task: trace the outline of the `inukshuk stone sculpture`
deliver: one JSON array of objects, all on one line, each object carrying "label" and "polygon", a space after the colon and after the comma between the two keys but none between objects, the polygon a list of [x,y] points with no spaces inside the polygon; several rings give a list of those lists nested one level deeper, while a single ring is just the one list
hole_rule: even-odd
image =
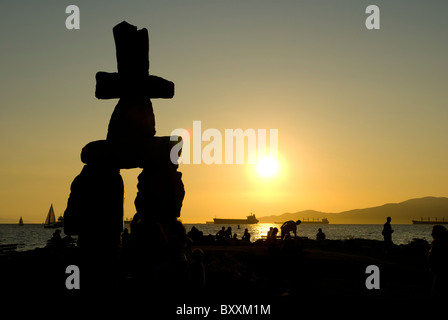
[{"label": "inukshuk stone sculpture", "polygon": [[74,179],[64,216],[65,222],[64,230],[66,234],[79,235],[79,246],[95,255],[100,251],[113,253],[118,247],[123,224],[124,187],[119,169],[144,168],[138,178],[138,192],[135,201],[136,212],[131,225],[131,233],[134,245],[144,247],[146,242],[154,244],[152,237],[155,228],[165,229],[180,216],[180,212],[185,192],[181,177],[181,173],[177,171],[177,154],[173,156],[171,151],[174,145],[181,142],[181,137],[159,137],[155,137],[155,122],[151,98],[172,98],[174,94],[174,84],[162,78],[149,75],[149,41],[147,29],[138,29],[124,21],[113,28],[116,50],[118,73],[97,72],[96,77],[96,90],[95,94],[98,99],[119,99],[109,123],[107,139],[89,143],[82,149],[81,160],[85,165],[80,174]]}]

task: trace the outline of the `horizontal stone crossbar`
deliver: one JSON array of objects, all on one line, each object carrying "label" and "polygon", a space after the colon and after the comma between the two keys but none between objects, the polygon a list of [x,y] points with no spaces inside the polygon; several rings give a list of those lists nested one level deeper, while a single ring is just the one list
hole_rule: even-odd
[{"label": "horizontal stone crossbar", "polygon": [[[101,140],[90,142],[82,149],[81,156],[81,161],[86,164],[124,169],[139,168],[143,168],[155,165],[172,166],[176,166],[181,153],[182,139],[180,136],[174,136],[175,141],[172,141],[170,136],[166,137],[157,137],[136,141],[118,140],[120,141]],[[174,146],[178,152],[172,151]],[[176,146],[179,142],[181,146]]]}]

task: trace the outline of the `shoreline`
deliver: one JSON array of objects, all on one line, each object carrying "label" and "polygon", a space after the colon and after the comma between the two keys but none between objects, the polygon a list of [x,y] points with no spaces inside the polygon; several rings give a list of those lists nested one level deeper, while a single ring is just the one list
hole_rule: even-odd
[{"label": "shoreline", "polygon": [[[0,226],[0,232],[2,236],[0,240],[0,244],[18,244],[17,250],[21,252],[38,248],[43,248],[51,237],[54,231],[62,228],[51,229],[45,228],[40,224],[29,224],[24,226],[20,226],[16,224],[4,224]],[[383,225],[369,224],[336,224],[320,225],[310,224],[299,227],[298,235],[306,237],[310,239],[315,239],[317,229],[322,228],[328,239],[335,240],[344,240],[356,238],[361,238],[373,240],[383,240],[381,233]],[[395,231],[393,239],[396,244],[405,245],[416,239],[431,240],[431,231],[432,225],[393,224]],[[236,233],[240,240],[245,228],[249,228],[249,232],[252,236],[250,241],[254,242],[259,239],[263,239],[269,228],[270,227],[280,227],[274,224],[260,224],[256,225],[241,225],[238,229],[232,225],[232,233]],[[184,224],[187,233],[194,226],[206,235],[215,235],[222,225],[192,224]],[[129,229],[129,225],[124,226]]]}]

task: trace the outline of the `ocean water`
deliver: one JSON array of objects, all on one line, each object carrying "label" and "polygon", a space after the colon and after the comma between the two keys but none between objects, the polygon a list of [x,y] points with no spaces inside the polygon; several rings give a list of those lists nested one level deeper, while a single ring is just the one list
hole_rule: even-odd
[{"label": "ocean water", "polygon": [[[337,240],[341,240],[353,238],[360,238],[374,240],[384,240],[381,234],[383,225],[377,224],[335,224],[319,225],[303,224],[298,226],[298,235],[307,237],[311,239],[315,239],[318,228],[321,228],[326,235],[327,239]],[[0,244],[10,244],[14,243],[18,244],[18,251],[30,250],[44,247],[56,229],[45,229],[42,224],[25,224],[23,227],[16,224],[0,224]],[[189,232],[194,225],[206,235],[211,234],[215,235],[220,230],[223,225],[226,229],[229,225],[240,240],[246,227],[251,235],[251,241],[253,242],[267,234],[270,227],[275,227],[280,228],[280,224],[272,224],[240,225],[239,230],[237,225],[192,224],[191,224],[185,224],[186,231]],[[431,233],[432,225],[397,224],[391,226],[394,230],[392,237],[394,244],[407,244],[415,238],[424,239],[429,242],[432,240]]]},{"label": "ocean water", "polygon": [[47,240],[49,240],[56,229],[44,228],[42,224],[27,224],[20,226],[17,224],[0,224],[0,244],[18,244],[17,250],[20,251],[30,250],[41,247],[45,247]]}]

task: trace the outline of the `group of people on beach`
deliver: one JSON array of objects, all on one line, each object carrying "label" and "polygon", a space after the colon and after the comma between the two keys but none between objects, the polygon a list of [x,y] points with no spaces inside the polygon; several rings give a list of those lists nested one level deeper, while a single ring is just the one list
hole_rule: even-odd
[{"label": "group of people on beach", "polygon": [[[297,226],[301,224],[301,220],[293,221],[294,220],[290,220],[285,222],[284,222],[280,228],[281,233],[280,238],[280,240],[290,239],[292,237],[291,235],[291,231],[296,239],[297,235]],[[268,242],[272,242],[277,239],[279,231],[277,227],[270,227],[266,237]],[[324,232],[323,232],[321,228],[318,228],[318,232],[316,235],[316,240],[325,240],[326,236]]]},{"label": "group of people on beach", "polygon": [[[207,242],[228,243],[233,243],[230,241],[239,241],[247,243],[251,243],[251,235],[246,227],[240,240],[238,237],[238,234],[232,232],[232,227],[228,226],[227,229],[224,225],[215,235],[204,236],[203,232],[193,225],[191,229],[188,233],[188,237],[197,243]],[[292,238],[291,232],[297,239],[297,226],[301,224],[301,220],[295,221],[291,220],[284,223],[280,228],[281,235],[279,240],[290,239]],[[268,232],[266,238],[266,242],[272,242],[278,238],[279,229],[276,227],[271,227]],[[327,237],[320,227],[316,236],[316,240],[323,240]]]},{"label": "group of people on beach", "polygon": [[69,235],[67,235],[63,237],[61,237],[61,231],[60,229],[56,229],[52,236],[50,240],[47,241],[47,247],[50,247],[55,249],[59,249],[67,247],[73,245],[75,240]]},{"label": "group of people on beach", "polygon": [[242,239],[238,239],[237,233],[232,233],[232,228],[229,226],[227,229],[223,227],[214,235],[210,234],[207,236],[204,235],[203,232],[194,226],[192,226],[191,230],[187,234],[190,239],[195,243],[200,244],[216,242],[219,243],[235,243],[239,241],[243,243],[250,243],[251,235],[246,228],[241,238]]},{"label": "group of people on beach", "polygon": [[[251,235],[246,227],[240,240],[238,237],[238,234],[232,232],[232,227],[228,226],[227,229],[224,225],[215,235],[210,234],[206,237],[197,227],[193,226],[188,233],[188,237],[197,243],[210,242],[225,243],[223,242],[232,243],[231,241],[239,241],[247,243],[251,243]],[[297,226],[301,224],[301,220],[295,221],[291,220],[285,222],[280,228],[280,230],[277,227],[271,227],[268,232],[266,238],[266,242],[272,242],[278,238],[280,240],[291,239],[292,237],[291,232],[296,239],[297,237]],[[320,227],[316,236],[316,240],[325,240],[326,236]],[[278,235],[279,231],[280,231],[280,236]]]},{"label": "group of people on beach", "polygon": [[[221,230],[219,230],[216,234],[216,239],[219,241],[221,241],[225,239],[239,240],[238,237],[237,233],[234,233],[232,237],[232,228],[229,226],[226,230],[224,226],[223,226]],[[251,236],[247,228],[246,228],[243,235],[241,239],[243,241],[248,241],[249,243]]]}]

